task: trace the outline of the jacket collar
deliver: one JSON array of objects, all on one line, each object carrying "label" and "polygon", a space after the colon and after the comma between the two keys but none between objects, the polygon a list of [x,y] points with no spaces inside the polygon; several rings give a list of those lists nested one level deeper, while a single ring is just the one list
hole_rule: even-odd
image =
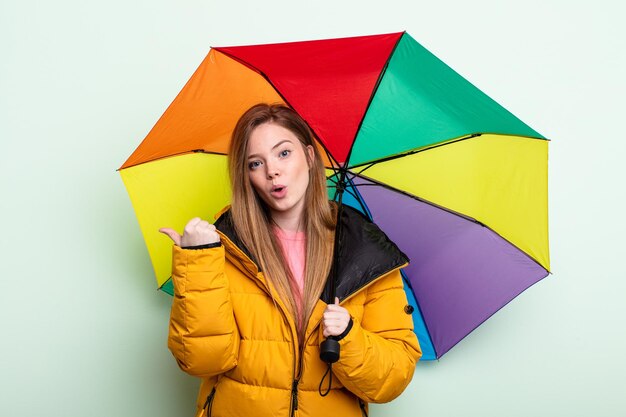
[{"label": "jacket collar", "polygon": [[[336,285],[336,296],[342,301],[360,290],[378,278],[398,268],[405,266],[409,261],[408,257],[392,242],[380,228],[368,219],[361,213],[350,206],[344,205],[341,218],[342,236],[338,258]],[[240,261],[240,266],[246,266],[248,272],[255,273],[250,267],[252,262],[256,271],[260,271],[257,262],[237,235],[232,222],[231,211],[227,210],[219,217],[215,223],[216,228],[233,243],[237,250],[231,254]],[[332,303],[331,279],[328,279],[320,298],[327,303]],[[248,259],[240,259],[242,254]]]}]

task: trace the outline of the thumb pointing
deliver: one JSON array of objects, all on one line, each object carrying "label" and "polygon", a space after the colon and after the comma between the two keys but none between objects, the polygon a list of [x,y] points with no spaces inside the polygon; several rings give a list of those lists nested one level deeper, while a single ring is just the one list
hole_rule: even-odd
[{"label": "thumb pointing", "polygon": [[159,231],[160,232],[166,235],[178,246],[180,246],[181,242],[181,236],[174,230],[170,228],[160,228]]}]

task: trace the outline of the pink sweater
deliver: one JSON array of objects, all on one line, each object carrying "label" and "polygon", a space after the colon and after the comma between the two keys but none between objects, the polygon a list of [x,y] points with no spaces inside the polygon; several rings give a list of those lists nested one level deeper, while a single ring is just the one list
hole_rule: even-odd
[{"label": "pink sweater", "polygon": [[304,285],[304,272],[306,256],[306,236],[305,232],[293,232],[285,231],[277,227],[273,227],[273,231],[281,247],[283,256],[286,260],[289,266],[293,279],[291,283],[291,287],[293,295],[300,308],[301,306],[303,289]]}]

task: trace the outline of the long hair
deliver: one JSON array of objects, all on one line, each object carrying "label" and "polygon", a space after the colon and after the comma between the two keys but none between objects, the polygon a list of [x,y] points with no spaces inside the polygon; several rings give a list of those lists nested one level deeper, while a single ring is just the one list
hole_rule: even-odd
[{"label": "long hair", "polygon": [[[333,207],[328,199],[323,161],[314,142],[313,134],[306,123],[295,111],[281,104],[257,104],[244,113],[239,120],[233,132],[229,155],[229,171],[232,191],[231,210],[235,230],[239,238],[256,259],[270,284],[295,318],[301,343],[308,320],[322,291],[332,263],[335,219]],[[273,123],[289,130],[297,137],[304,149],[309,163],[309,183],[306,190],[303,217],[303,225],[306,236],[306,251],[302,305],[300,310],[293,294],[291,285],[292,278],[290,269],[282,254],[279,244],[271,229],[270,211],[254,189],[249,178],[249,169],[247,159],[247,152],[250,136],[255,128],[266,123]],[[311,161],[305,148],[310,144],[314,150],[314,156]]]}]

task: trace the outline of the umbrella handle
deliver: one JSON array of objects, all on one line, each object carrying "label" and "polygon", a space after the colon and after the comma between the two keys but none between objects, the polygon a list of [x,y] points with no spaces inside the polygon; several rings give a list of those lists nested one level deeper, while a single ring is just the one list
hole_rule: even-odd
[{"label": "umbrella handle", "polygon": [[340,347],[339,343],[334,336],[330,336],[320,344],[320,359],[325,362],[329,364],[334,363],[338,361],[340,356]]}]

